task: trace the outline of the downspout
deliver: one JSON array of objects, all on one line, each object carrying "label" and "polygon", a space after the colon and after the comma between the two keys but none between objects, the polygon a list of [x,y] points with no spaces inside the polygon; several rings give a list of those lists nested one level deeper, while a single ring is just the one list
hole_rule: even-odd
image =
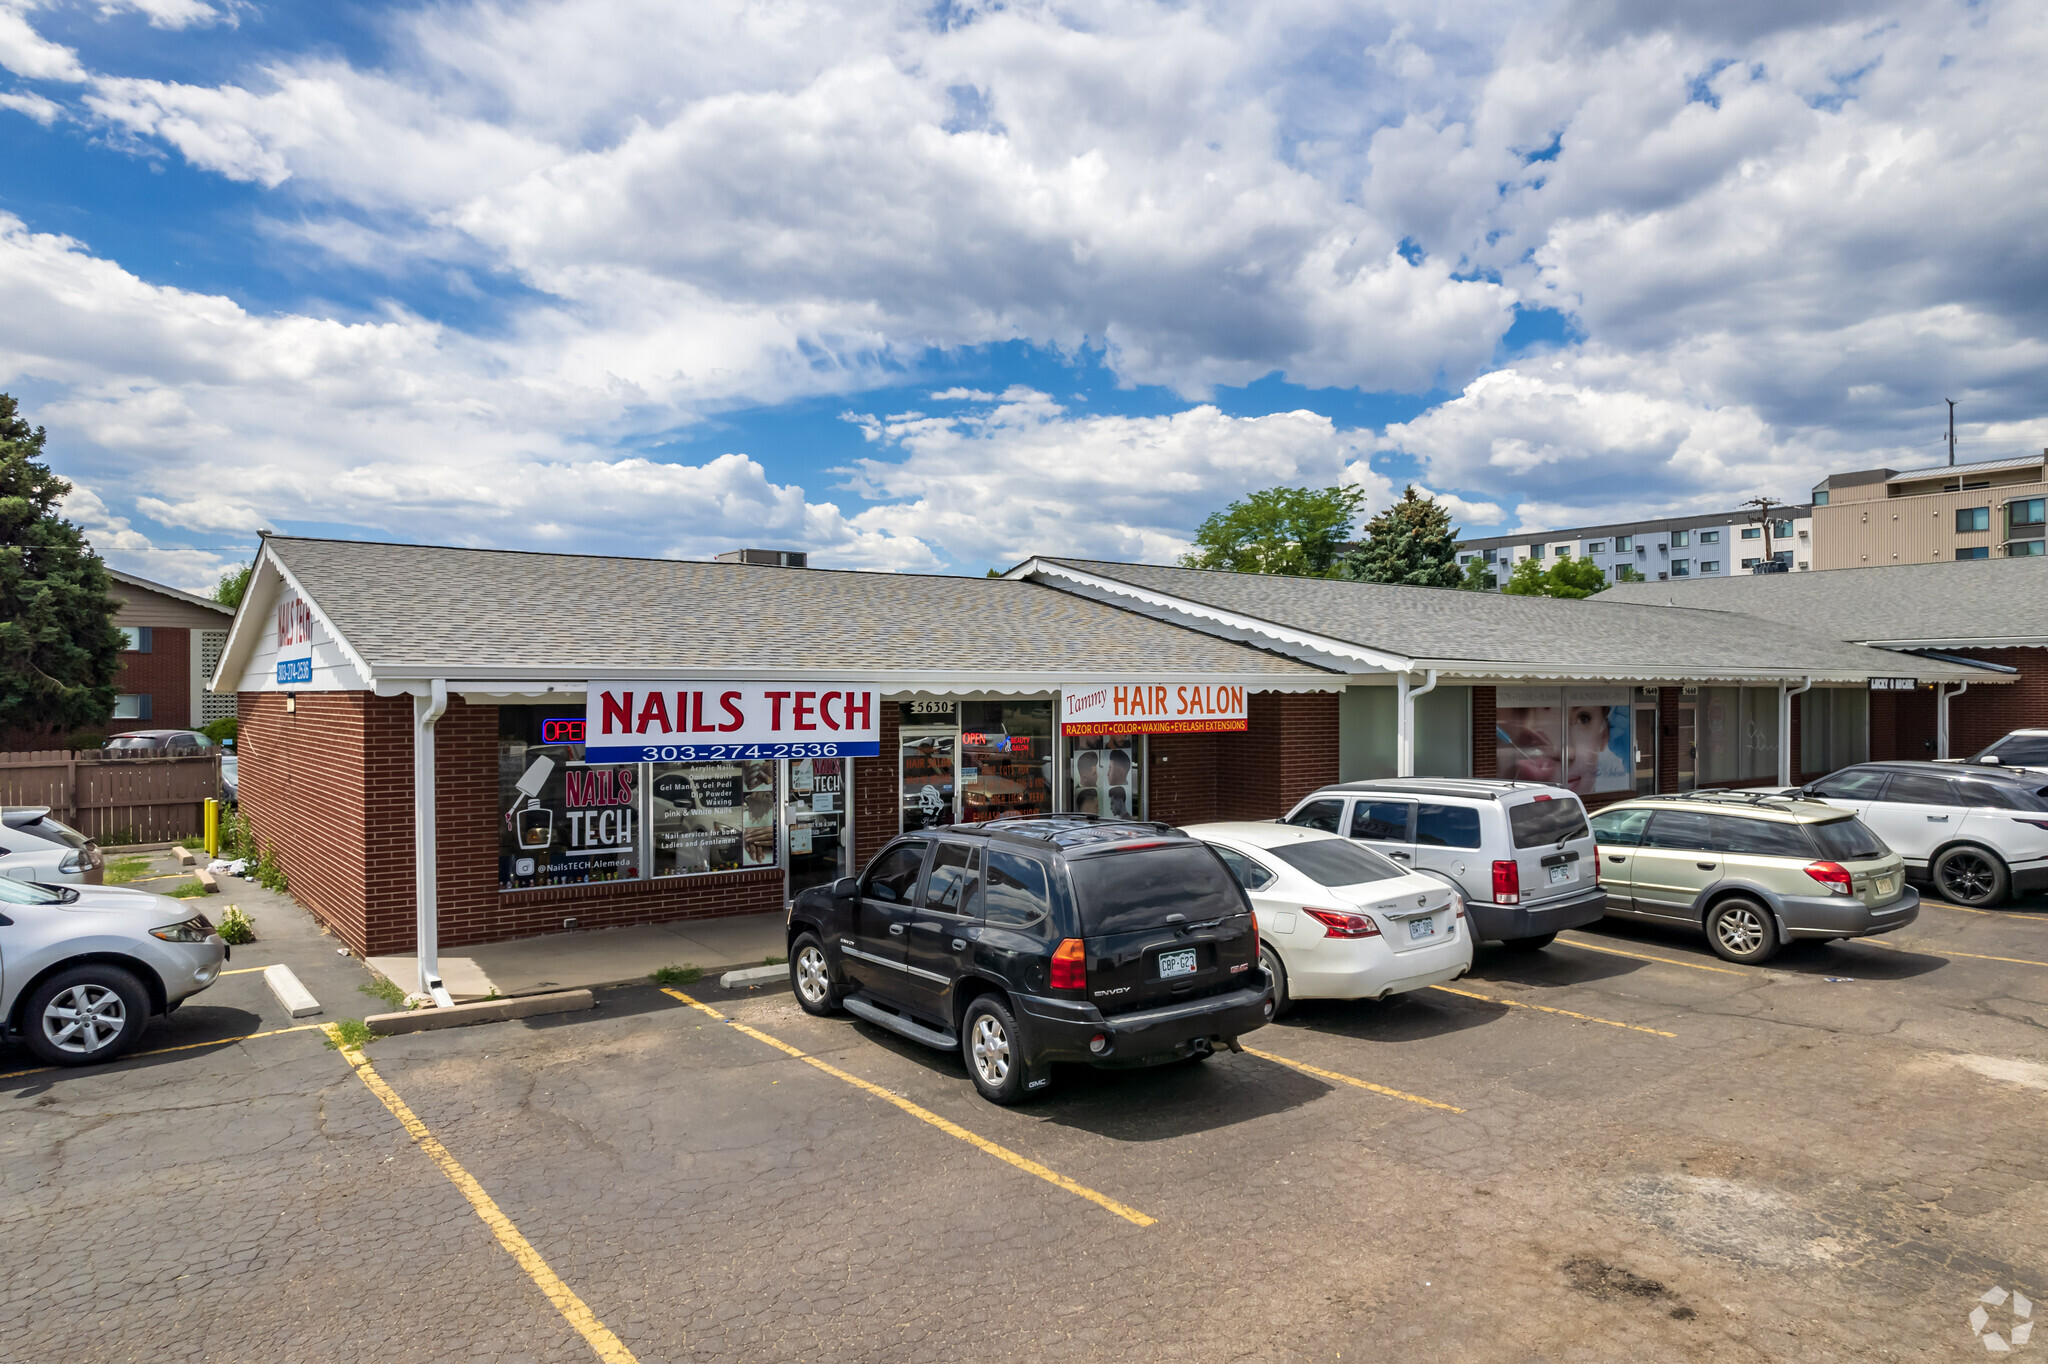
[{"label": "downspout", "polygon": [[1791,698],[1809,691],[1813,684],[1810,676],[1797,688],[1788,689],[1787,684],[1781,680],[1779,703],[1779,764],[1778,781],[1780,786],[1792,786],[1793,761],[1791,749]]},{"label": "downspout", "polygon": [[1426,683],[1419,688],[1411,687],[1408,674],[1404,672],[1398,675],[1397,777],[1411,777],[1415,775],[1415,738],[1416,732],[1414,705],[1416,700],[1434,690],[1438,683],[1438,669],[1428,669],[1426,675]]},{"label": "downspout", "polygon": [[446,679],[432,679],[430,696],[415,696],[414,777],[417,954],[418,958],[418,991],[431,997],[437,1007],[448,1007],[453,1002],[440,977],[438,966],[438,916],[436,867],[435,726],[448,707]]},{"label": "downspout", "polygon": [[1937,726],[1937,760],[1947,759],[1950,755],[1950,722],[1949,701],[1967,691],[1970,682],[1966,680],[1957,685],[1955,692],[1948,691],[1945,683],[1937,683],[1938,701]]}]

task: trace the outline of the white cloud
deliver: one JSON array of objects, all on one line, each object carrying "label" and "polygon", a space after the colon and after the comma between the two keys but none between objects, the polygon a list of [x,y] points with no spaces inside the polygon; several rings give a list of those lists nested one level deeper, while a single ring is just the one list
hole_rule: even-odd
[{"label": "white cloud", "polygon": [[15,0],[0,4],[0,67],[26,79],[74,83],[85,81],[89,78],[73,49],[45,40],[32,26],[25,11],[34,6]]},{"label": "white cloud", "polygon": [[157,546],[150,537],[133,528],[129,520],[113,512],[95,491],[74,482],[72,491],[59,502],[62,514],[81,528],[95,552],[115,567],[182,589],[202,593],[210,591],[226,570],[242,560],[209,550]]},{"label": "white cloud", "polygon": [[152,27],[167,30],[179,30],[195,27],[205,27],[220,23],[235,24],[236,0],[230,0],[223,9],[218,9],[202,0],[101,0],[99,7],[102,14],[110,16],[125,11],[136,12],[146,17]]},{"label": "white cloud", "polygon": [[32,92],[0,92],[0,108],[11,109],[24,115],[47,127],[55,122],[62,112],[62,107],[54,102]]},{"label": "white cloud", "polygon": [[[1593,518],[1799,492],[1828,469],[1930,458],[1941,397],[1962,397],[1966,448],[1987,456],[2039,445],[2048,354],[2048,187],[2036,171],[2048,116],[2034,89],[2048,56],[2048,10],[2016,0],[1692,0],[1646,7],[1599,0],[1198,7],[1111,0],[1079,22],[1050,5],[957,9],[939,23],[925,6],[461,0],[384,18],[376,62],[282,52],[213,87],[166,79],[143,64],[107,77],[37,33],[22,0],[0,0],[0,64],[43,87],[0,100],[47,123],[58,109],[265,191],[281,247],[388,276],[400,300],[410,271],[510,283],[474,330],[430,322],[399,304],[348,316],[252,316],[226,299],[154,287],[72,243],[0,221],[0,311],[25,323],[0,334],[0,376],[31,375],[63,394],[49,409],[115,454],[167,524],[305,515],[565,543],[608,532],[579,479],[627,498],[701,496],[740,534],[812,534],[850,562],[924,563],[1043,533],[1163,555],[1215,504],[1264,480],[1369,477],[1368,450],[1402,449],[1465,522],[1572,509]],[[687,467],[643,459],[646,442],[716,410],[902,383],[929,350],[1021,342],[1068,352],[1099,346],[1121,378],[1202,397],[1276,373],[1298,384],[1455,395],[1377,440],[1285,414],[1235,419],[1203,406],[1156,419],[1085,417],[972,374],[930,396],[948,415],[859,417],[877,452],[855,481],[878,505],[840,511],[739,453]],[[1495,360],[1517,302],[1560,310],[1573,328],[1553,359]],[[110,0],[169,28],[234,17],[204,0]],[[629,521],[634,543],[697,544],[721,527]],[[1155,487],[1120,494],[1084,463],[1136,457]],[[231,470],[235,493],[216,508],[190,486],[202,458]]]},{"label": "white cloud", "polygon": [[879,443],[905,452],[902,460],[862,459],[847,471],[852,491],[882,504],[854,517],[855,524],[916,537],[965,562],[1012,562],[1039,552],[1169,562],[1189,547],[1188,531],[1211,512],[1252,490],[1272,486],[1354,483],[1366,490],[1371,510],[1387,505],[1395,494],[1390,482],[1370,467],[1358,432],[1340,430],[1324,415],[1300,410],[1249,418],[1229,417],[1208,404],[1159,417],[1072,416],[1045,394],[1013,388],[997,406],[965,415],[892,421],[854,415]]}]

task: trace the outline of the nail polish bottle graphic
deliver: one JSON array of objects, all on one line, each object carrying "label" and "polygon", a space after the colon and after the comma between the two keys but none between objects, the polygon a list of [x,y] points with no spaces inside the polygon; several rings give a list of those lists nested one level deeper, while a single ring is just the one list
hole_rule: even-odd
[{"label": "nail polish bottle graphic", "polygon": [[549,847],[552,841],[553,810],[539,805],[538,796],[552,772],[554,760],[545,755],[539,755],[516,783],[516,788],[527,802],[526,807],[517,811],[516,822],[520,849],[539,850]]}]

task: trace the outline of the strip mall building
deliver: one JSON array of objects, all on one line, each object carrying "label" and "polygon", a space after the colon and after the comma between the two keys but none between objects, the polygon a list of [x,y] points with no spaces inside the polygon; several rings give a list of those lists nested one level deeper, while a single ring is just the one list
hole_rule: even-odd
[{"label": "strip mall building", "polygon": [[1172,823],[1273,818],[1325,783],[1381,775],[1499,776],[1567,783],[1594,804],[1642,791],[1795,780],[1868,757],[1870,689],[2006,682],[2010,674],[1837,642],[1808,629],[1728,612],[1588,603],[1038,558],[997,580],[273,538],[266,539],[213,684],[239,695],[242,809],[286,870],[294,895],[362,955],[433,949],[563,931],[777,910],[798,890],[850,874],[904,829],[1051,810],[1135,815]]}]

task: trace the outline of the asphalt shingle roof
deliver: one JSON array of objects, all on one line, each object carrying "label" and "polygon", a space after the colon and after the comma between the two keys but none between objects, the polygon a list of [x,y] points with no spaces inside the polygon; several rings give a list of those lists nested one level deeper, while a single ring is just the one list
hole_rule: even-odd
[{"label": "asphalt shingle roof", "polygon": [[1736,611],[1861,642],[1898,643],[1979,641],[1985,644],[2048,639],[2048,556],[1900,565],[1650,583],[1617,584],[1595,599],[1605,605],[1648,604]]},{"label": "asphalt shingle roof", "polygon": [[[1210,571],[1071,559],[1043,559],[1084,573],[1347,643],[1400,655],[1421,665],[1474,674],[1527,672],[1563,676],[1716,677],[1755,667],[1757,677],[1812,673],[1834,678],[1886,676],[1899,671],[1897,660],[1854,644],[1841,642],[1811,628],[1727,611],[1509,596],[1494,593]],[[1914,671],[1924,677],[1973,675],[1971,671],[1916,659]]]},{"label": "asphalt shingle roof", "polygon": [[487,669],[557,669],[570,678],[648,669],[801,669],[807,672],[991,672],[1066,674],[1255,674],[1323,681],[1332,674],[1295,660],[1023,581],[419,546],[272,536],[266,543],[350,646],[381,676],[480,675]]}]

